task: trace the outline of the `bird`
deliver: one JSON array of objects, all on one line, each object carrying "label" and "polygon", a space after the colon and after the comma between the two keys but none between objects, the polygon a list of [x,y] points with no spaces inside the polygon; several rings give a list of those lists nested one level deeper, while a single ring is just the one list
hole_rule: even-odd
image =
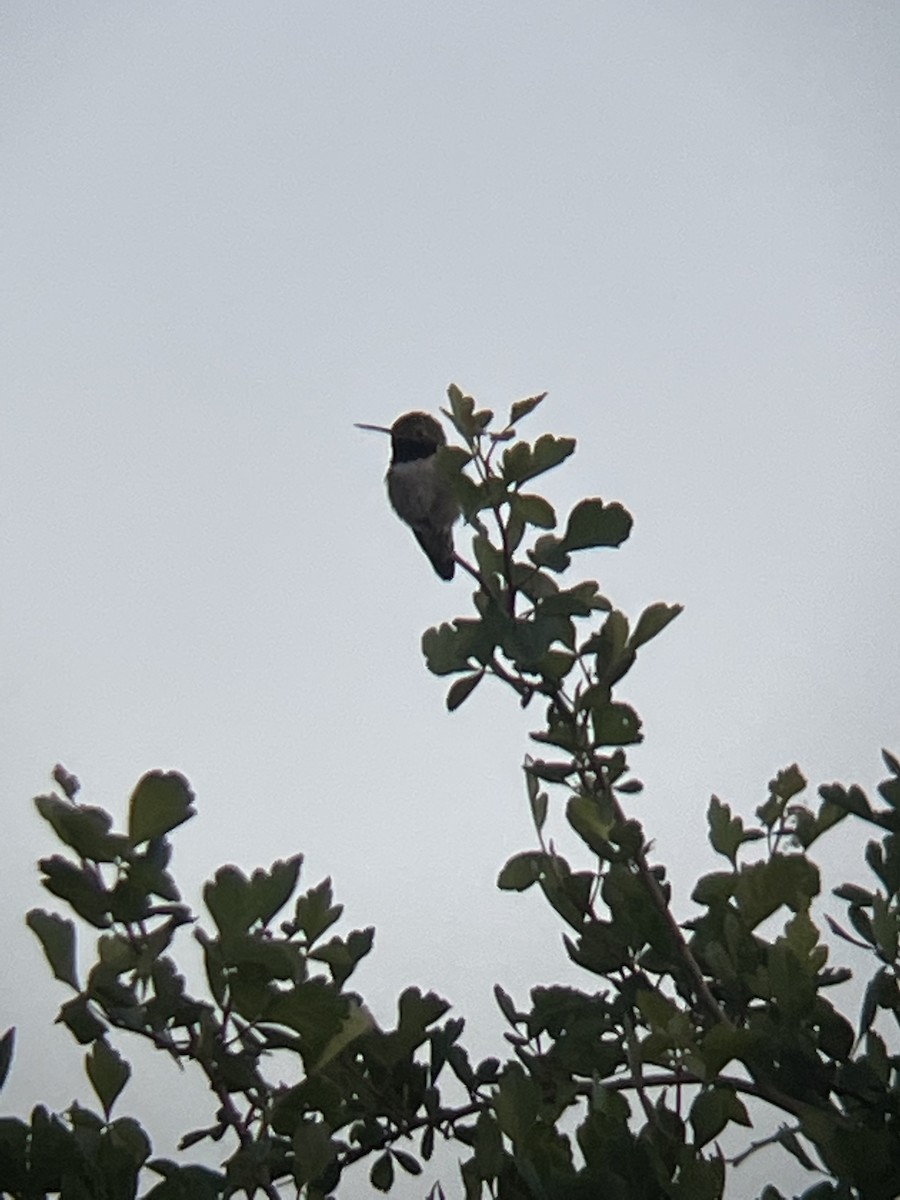
[{"label": "bird", "polygon": [[449,581],[454,577],[455,557],[452,528],[459,515],[459,507],[450,480],[438,469],[437,450],[446,444],[446,436],[439,422],[427,412],[413,411],[399,416],[390,427],[357,423],[358,428],[386,433],[391,437],[392,455],[386,478],[388,497],[395,512],[410,528],[440,578]]}]

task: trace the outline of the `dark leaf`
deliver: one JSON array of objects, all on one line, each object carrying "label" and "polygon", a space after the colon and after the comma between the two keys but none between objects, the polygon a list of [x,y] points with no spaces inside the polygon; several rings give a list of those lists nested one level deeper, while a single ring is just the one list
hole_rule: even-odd
[{"label": "dark leaf", "polygon": [[473,659],[483,663],[488,661],[496,643],[490,622],[459,618],[451,624],[445,623],[439,627],[426,630],[422,637],[422,650],[428,668],[433,674],[441,675],[470,670]]},{"label": "dark leaf", "polygon": [[87,999],[80,994],[60,1007],[58,1020],[68,1027],[79,1043],[87,1044],[104,1035],[108,1027],[94,1015],[89,1006]]},{"label": "dark leaf", "polygon": [[97,862],[113,862],[127,850],[128,842],[125,837],[109,833],[113,820],[103,809],[79,805],[53,795],[37,796],[34,802],[39,813],[53,828],[60,840],[75,850],[80,857]]},{"label": "dark leaf", "polygon": [[513,1026],[517,1025],[522,1015],[518,1013],[511,998],[499,984],[494,985],[494,995],[497,1003],[507,1021]]},{"label": "dark leaf", "polygon": [[327,963],[331,971],[333,980],[338,987],[342,987],[361,959],[370,952],[374,939],[375,929],[370,927],[365,930],[354,930],[344,939],[334,938],[326,944],[309,951],[309,957]]},{"label": "dark leaf", "polygon": [[821,785],[818,790],[822,799],[848,812],[866,819],[871,819],[873,814],[870,803],[860,788],[855,785],[851,786],[849,790],[837,783],[827,785]]},{"label": "dark leaf", "polygon": [[383,1192],[389,1191],[393,1183],[394,1177],[394,1170],[392,1157],[390,1152],[386,1152],[376,1159],[370,1171],[369,1179],[372,1185],[376,1190]]},{"label": "dark leaf", "polygon": [[79,989],[76,964],[75,929],[73,922],[39,909],[31,909],[26,917],[26,923],[39,939],[47,959],[56,978],[68,984],[75,990]]},{"label": "dark leaf", "polygon": [[804,790],[807,785],[807,781],[797,765],[793,764],[789,767],[779,771],[775,779],[769,781],[769,788],[771,793],[786,801],[791,799]]},{"label": "dark leaf", "polygon": [[547,534],[538,538],[533,548],[527,551],[527,556],[536,567],[545,567],[557,573],[561,573],[567,569],[570,563],[570,557],[564,548],[562,540],[551,534]]},{"label": "dark leaf", "polygon": [[611,804],[591,795],[580,793],[570,797],[566,807],[566,815],[570,825],[592,851],[599,855],[605,855],[609,847],[610,834],[615,823],[615,819]]},{"label": "dark leaf", "polygon": [[691,1107],[690,1122],[694,1132],[695,1145],[699,1149],[707,1144],[719,1135],[730,1121],[747,1127],[751,1125],[750,1118],[744,1105],[731,1087],[721,1086],[701,1091],[696,1097]]},{"label": "dark leaf", "polygon": [[712,795],[707,815],[710,832],[710,843],[715,851],[735,863],[737,851],[743,841],[743,824],[739,816],[732,816],[730,806]]},{"label": "dark leaf", "polygon": [[515,425],[525,416],[536,409],[545,398],[548,393],[544,393],[517,401],[513,403],[510,410],[509,425]]},{"label": "dark leaf", "polygon": [[570,438],[557,438],[547,433],[538,438],[533,447],[526,442],[516,442],[504,452],[501,469],[503,478],[507,483],[520,484],[545,472],[560,463],[575,450],[575,440]]},{"label": "dark leaf", "polygon": [[571,512],[562,542],[563,549],[568,552],[593,547],[616,547],[627,539],[633,523],[630,514],[617,501],[607,505],[598,497],[581,501]]},{"label": "dark leaf", "polygon": [[90,864],[79,866],[60,856],[55,855],[49,858],[40,860],[39,867],[44,874],[43,885],[53,894],[64,900],[86,921],[98,928],[103,929],[109,926],[109,894],[97,869]]},{"label": "dark leaf", "polygon": [[593,710],[593,717],[595,740],[599,746],[618,746],[638,743],[643,740],[640,718],[631,706],[617,702],[611,702]]},{"label": "dark leaf", "polygon": [[465,700],[483,679],[485,672],[483,668],[473,674],[464,676],[454,681],[447,693],[446,704],[448,711],[454,711],[461,706]]},{"label": "dark leaf", "polygon": [[60,764],[56,764],[53,769],[52,774],[53,779],[61,789],[66,797],[72,802],[80,789],[80,783],[77,777],[73,774],[67,771],[65,767]]},{"label": "dark leaf", "polygon": [[108,1122],[113,1104],[129,1079],[131,1072],[130,1066],[104,1038],[96,1039],[85,1057],[85,1068],[95,1092],[103,1108],[105,1116]]},{"label": "dark leaf", "polygon": [[295,921],[305,935],[308,943],[313,944],[329,928],[338,921],[343,911],[343,906],[333,904],[332,880],[328,877],[297,900],[295,912]]},{"label": "dark leaf", "polygon": [[266,926],[290,898],[296,886],[303,858],[302,854],[296,854],[286,860],[277,860],[268,871],[258,868],[253,873],[250,879],[249,905],[253,919]]},{"label": "dark leaf", "polygon": [[574,774],[577,768],[573,762],[547,762],[538,758],[529,764],[528,771],[535,778],[553,783],[561,783]]},{"label": "dark leaf", "polygon": [[524,523],[541,529],[553,529],[556,525],[556,516],[553,508],[548,501],[541,496],[535,494],[513,493],[510,497],[510,508]]},{"label": "dark leaf", "polygon": [[524,891],[540,879],[543,870],[545,855],[539,851],[527,851],[513,856],[502,869],[498,877],[497,885],[500,890],[507,890]]},{"label": "dark leaf", "polygon": [[394,1157],[403,1170],[409,1174],[415,1176],[421,1174],[422,1168],[417,1159],[409,1153],[395,1148],[392,1152]]},{"label": "dark leaf", "polygon": [[670,605],[658,602],[645,609],[638,621],[629,643],[631,649],[635,650],[656,636],[676,617],[684,610],[682,605]]},{"label": "dark leaf", "polygon": [[294,1181],[300,1187],[319,1178],[335,1158],[335,1149],[328,1126],[321,1121],[302,1120],[296,1127],[293,1134],[294,1166]]},{"label": "dark leaf", "polygon": [[144,775],[138,783],[130,799],[128,830],[130,840],[135,845],[164,835],[196,814],[193,806],[194,796],[185,778],[177,772],[152,771]]},{"label": "dark leaf", "polygon": [[750,864],[740,869],[735,889],[735,897],[749,927],[753,928],[784,904],[795,912],[805,911],[813,898],[820,893],[819,869],[803,855],[785,855],[779,854],[766,861]]},{"label": "dark leaf", "polygon": [[15,1028],[9,1028],[0,1038],[0,1090],[4,1086],[12,1061],[15,1043]]},{"label": "dark leaf", "polygon": [[245,874],[236,866],[229,864],[218,869],[213,879],[205,884],[203,890],[204,902],[221,934],[233,935],[247,930],[252,922],[253,916],[250,883]]}]

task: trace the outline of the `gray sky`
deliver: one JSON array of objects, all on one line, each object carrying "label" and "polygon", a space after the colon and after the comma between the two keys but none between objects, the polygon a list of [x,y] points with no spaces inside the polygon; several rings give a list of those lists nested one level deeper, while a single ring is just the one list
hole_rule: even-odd
[{"label": "gray sky", "polygon": [[[331,873],[351,926],[377,925],[376,951],[354,979],[384,1022],[407,983],[438,989],[466,1019],[475,1053],[503,1052],[490,987],[497,980],[524,1002],[533,982],[578,979],[538,898],[497,894],[493,879],[508,855],[533,845],[519,769],[533,719],[497,688],[484,687],[453,717],[418,653],[421,630],[468,609],[466,579],[442,585],[387,506],[382,483],[388,444],[351,426],[441,404],[450,379],[501,412],[515,398],[548,388],[550,399],[524,432],[574,434],[580,453],[543,488],[561,511],[584,494],[622,500],[636,516],[631,543],[578,565],[630,614],[656,599],[684,602],[687,611],[643,656],[621,693],[643,713],[647,742],[632,757],[648,788],[633,806],[670,867],[683,913],[695,874],[709,866],[703,813],[713,790],[749,816],[776,769],[796,759],[813,780],[878,781],[882,744],[899,750],[897,634],[900,407],[898,368],[900,9],[894,3],[478,4],[53,4],[0,4],[2,438],[0,442],[2,729],[0,780],[7,817],[3,943],[15,966],[0,983],[0,1024],[20,1027],[19,1049],[3,1110],[88,1096],[77,1047],[51,1021],[62,998],[21,920],[28,906],[50,901],[35,884],[34,860],[54,847],[28,804],[58,759],[83,778],[85,797],[122,815],[134,781],[151,766],[184,770],[198,793],[199,816],[176,836],[176,872],[189,898],[222,861],[251,867],[302,849],[308,885]],[[152,1060],[118,1103],[148,1121],[162,1153],[187,1118],[172,1110],[173,1074]],[[845,843],[832,850],[837,870],[855,871]],[[400,1196],[424,1196],[433,1173]]]}]

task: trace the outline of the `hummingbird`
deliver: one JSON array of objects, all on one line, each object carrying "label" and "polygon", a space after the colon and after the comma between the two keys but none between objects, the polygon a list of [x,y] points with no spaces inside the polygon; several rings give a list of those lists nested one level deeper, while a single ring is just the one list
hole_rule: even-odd
[{"label": "hummingbird", "polygon": [[453,579],[455,567],[452,527],[459,515],[459,508],[450,482],[438,469],[437,450],[447,442],[444,432],[438,421],[429,414],[417,411],[400,415],[390,428],[375,425],[357,424],[358,428],[387,433],[391,436],[392,453],[386,479],[389,500],[395,512],[411,529],[438,575],[445,580]]}]

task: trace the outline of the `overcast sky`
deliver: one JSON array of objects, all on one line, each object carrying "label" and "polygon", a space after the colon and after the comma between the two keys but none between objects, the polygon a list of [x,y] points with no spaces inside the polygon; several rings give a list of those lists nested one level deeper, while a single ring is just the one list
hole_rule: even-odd
[{"label": "overcast sky", "polygon": [[[709,868],[704,815],[712,791],[749,816],[776,770],[797,759],[812,781],[878,782],[882,744],[900,752],[898,709],[900,208],[900,8],[892,2],[485,3],[29,3],[0,3],[2,437],[0,441],[2,795],[6,818],[0,1026],[19,1026],[19,1050],[2,1111],[90,1098],[77,1046],[51,1022],[62,999],[21,916],[45,897],[33,863],[55,847],[29,804],[57,760],[82,777],[85,798],[123,815],[132,784],[149,767],[180,768],[197,791],[199,816],[176,835],[175,869],[188,899],[223,861],[251,867],[303,850],[308,885],[331,873],[351,926],[377,925],[375,952],[353,980],[386,1024],[404,985],[433,988],[452,1000],[476,1054],[504,1053],[490,988],[498,980],[523,1003],[533,982],[596,983],[572,971],[540,898],[498,894],[496,870],[532,840],[519,767],[535,720],[498,687],[483,687],[452,717],[419,655],[421,630],[469,610],[467,579],[442,584],[387,506],[382,483],[389,445],[351,426],[441,404],[451,379],[492,408],[546,388],[550,399],[523,432],[575,435],[580,451],[543,489],[561,511],[584,494],[622,501],[636,516],[633,538],[621,551],[582,557],[580,567],[631,615],[656,599],[685,603],[685,613],[642,657],[621,691],[645,717],[646,743],[632,758],[648,789],[632,804],[671,872],[682,914],[697,872]],[[118,1103],[147,1121],[161,1154],[191,1118],[171,1103],[178,1079],[153,1059]],[[831,852],[838,869],[858,873],[846,836]],[[424,1197],[435,1171],[397,1195]]]}]

